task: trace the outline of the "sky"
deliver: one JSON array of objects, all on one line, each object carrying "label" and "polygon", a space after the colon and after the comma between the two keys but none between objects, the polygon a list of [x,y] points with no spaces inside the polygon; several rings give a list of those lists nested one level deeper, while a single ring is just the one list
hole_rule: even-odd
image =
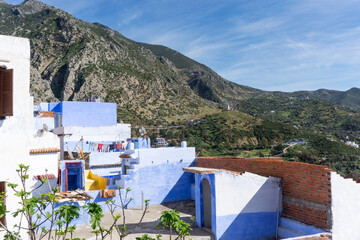
[{"label": "sky", "polygon": [[[314,90],[322,88],[338,90],[347,90],[353,87],[360,87],[360,0],[183,0],[179,1],[171,0],[41,0],[45,3],[61,9],[80,19],[90,22],[98,22],[119,31],[122,35],[136,41],[167,46],[209,67],[226,79],[236,83],[264,90],[294,91],[303,90]],[[18,0],[4,0],[12,5],[23,2]]]}]

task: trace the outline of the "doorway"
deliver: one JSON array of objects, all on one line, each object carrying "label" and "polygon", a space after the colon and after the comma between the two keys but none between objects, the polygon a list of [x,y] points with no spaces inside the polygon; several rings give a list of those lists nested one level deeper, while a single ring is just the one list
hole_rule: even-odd
[{"label": "doorway", "polygon": [[71,163],[66,163],[66,170],[65,174],[66,178],[65,187],[65,191],[71,191],[79,189],[83,189],[82,179],[83,175],[82,171],[84,170],[82,168],[83,166],[81,162],[73,162]]},{"label": "doorway", "polygon": [[202,182],[202,202],[203,210],[202,208],[203,213],[204,227],[206,228],[210,228],[211,230],[211,187],[209,182],[207,179],[203,179]]}]

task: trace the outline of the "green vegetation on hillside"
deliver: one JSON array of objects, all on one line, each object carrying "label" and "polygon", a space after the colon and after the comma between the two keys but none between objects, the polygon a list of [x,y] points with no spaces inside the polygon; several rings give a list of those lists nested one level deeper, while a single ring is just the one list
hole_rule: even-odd
[{"label": "green vegetation on hillside", "polygon": [[[243,113],[235,111],[224,111],[224,112],[208,115],[198,119],[190,119],[184,123],[184,136],[189,146],[195,146],[198,156],[226,156],[249,157],[276,156],[282,156],[285,160],[292,161],[298,161],[316,164],[326,165],[335,170],[344,176],[356,178],[360,176],[360,150],[349,146],[340,141],[335,138],[331,138],[305,130],[297,128],[291,125],[273,121],[259,119]],[[181,128],[161,129],[159,133],[153,133],[153,138],[158,134],[167,138],[171,145],[178,146],[182,138],[183,133]],[[297,143],[292,143],[290,147],[288,142],[296,140],[302,140]]]},{"label": "green vegetation on hillside", "polygon": [[312,134],[308,136],[307,144],[301,145],[297,145],[294,147],[289,149],[288,153],[283,156],[289,159],[293,159],[297,161],[309,163],[314,164],[326,165],[330,168],[336,171],[344,176],[351,177],[355,179],[360,178],[360,150],[350,146],[348,146],[342,142],[327,138],[321,135]]},{"label": "green vegetation on hillside", "polygon": [[267,96],[247,99],[240,102],[240,103],[235,107],[241,111],[257,117],[294,125],[298,128],[308,129],[320,134],[331,137],[332,136],[344,140],[348,139],[354,141],[360,141],[360,112],[353,111],[324,101],[315,99]]}]

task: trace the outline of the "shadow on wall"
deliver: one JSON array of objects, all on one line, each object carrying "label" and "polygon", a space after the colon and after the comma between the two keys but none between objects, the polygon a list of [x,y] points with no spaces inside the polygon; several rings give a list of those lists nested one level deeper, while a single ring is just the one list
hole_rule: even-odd
[{"label": "shadow on wall", "polygon": [[223,240],[244,239],[259,240],[276,239],[277,229],[281,214],[281,188],[276,186],[268,179],[261,187],[245,206],[239,214],[230,215],[217,217],[217,226],[218,232],[221,237],[217,239]]},{"label": "shadow on wall", "polygon": [[47,179],[49,180],[45,183],[42,183],[40,180],[36,181],[33,187],[34,191],[32,192],[33,196],[38,197],[41,195],[39,194],[44,194],[52,191],[54,187],[56,187],[58,186],[57,182],[57,178],[53,179]]},{"label": "shadow on wall", "polygon": [[162,201],[161,204],[178,201],[185,200],[190,200],[191,198],[191,185],[195,182],[193,174],[189,173],[183,173],[176,183],[175,184]]},{"label": "shadow on wall", "polygon": [[[191,187],[195,182],[194,174],[186,172],[184,172],[180,177],[175,184],[162,201],[161,204],[178,201],[185,200],[190,200],[191,198]],[[189,167],[191,167],[195,166],[195,161],[193,161],[190,165]]]}]

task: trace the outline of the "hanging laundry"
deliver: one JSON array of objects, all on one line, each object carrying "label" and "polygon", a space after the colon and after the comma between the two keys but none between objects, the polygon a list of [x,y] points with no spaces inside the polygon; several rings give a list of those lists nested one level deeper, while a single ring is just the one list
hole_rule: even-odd
[{"label": "hanging laundry", "polygon": [[126,150],[127,144],[126,145],[125,141],[122,141],[121,145],[121,149],[124,150]]},{"label": "hanging laundry", "polygon": [[89,146],[88,150],[89,152],[93,151],[94,145],[94,143],[93,142],[89,142]]},{"label": "hanging laundry", "polygon": [[98,144],[98,149],[97,147],[98,152],[102,152],[103,150],[103,144]]},{"label": "hanging laundry", "polygon": [[109,145],[108,144],[104,144],[103,147],[103,151],[105,152],[109,152]]},{"label": "hanging laundry", "polygon": [[[109,152],[113,152],[115,150],[114,145],[115,144],[111,144],[109,147]],[[115,146],[116,148],[116,145]]]}]

